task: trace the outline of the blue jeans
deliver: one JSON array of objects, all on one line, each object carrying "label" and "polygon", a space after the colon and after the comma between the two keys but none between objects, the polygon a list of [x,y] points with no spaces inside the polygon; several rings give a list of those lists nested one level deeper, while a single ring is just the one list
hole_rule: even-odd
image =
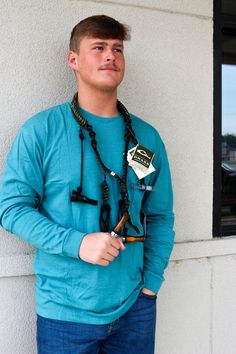
[{"label": "blue jeans", "polygon": [[109,324],[101,325],[82,324],[58,320],[53,320],[38,316],[37,319],[37,338],[38,354],[130,354],[154,354],[155,333],[156,319],[156,296],[152,296],[140,293],[138,298],[132,307],[122,316],[117,320]]}]

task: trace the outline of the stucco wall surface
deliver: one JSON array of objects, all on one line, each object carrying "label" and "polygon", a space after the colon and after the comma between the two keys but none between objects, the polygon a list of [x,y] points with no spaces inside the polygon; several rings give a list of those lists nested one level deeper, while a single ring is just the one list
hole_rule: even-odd
[{"label": "stucco wall surface", "polygon": [[236,326],[236,304],[235,300],[236,292],[236,269],[235,264],[236,260],[236,256],[229,256],[204,258],[181,261],[171,262],[166,273],[166,280],[159,295],[157,336],[156,354],[235,354],[236,342],[235,334]]},{"label": "stucco wall surface", "polygon": [[34,276],[23,277],[0,278],[0,354],[36,354],[35,335],[35,324],[34,301],[34,291],[33,284]]},{"label": "stucco wall surface", "polygon": [[[119,98],[130,111],[145,119],[158,129],[167,147],[173,179],[175,197],[176,229],[176,244],[163,287],[158,298],[158,327],[157,354],[233,354],[236,343],[231,334],[235,329],[235,281],[235,266],[236,243],[234,238],[224,241],[212,240],[213,140],[213,103],[212,0],[186,1],[162,0],[158,1],[124,0],[115,1],[43,0],[0,0],[0,36],[1,40],[0,63],[0,114],[0,175],[8,151],[18,129],[23,122],[38,111],[70,99],[76,89],[75,80],[66,63],[69,36],[73,26],[80,20],[91,15],[104,13],[130,25],[132,29],[132,40],[126,44],[127,76],[119,91]],[[34,307],[32,265],[33,247],[0,229],[0,353],[9,354],[36,354],[34,335]]]},{"label": "stucco wall surface", "polygon": [[[120,98],[130,110],[156,126],[164,140],[168,150],[174,183],[177,241],[204,239],[211,238],[212,210],[212,146],[210,138],[212,134],[212,97],[212,20],[171,13],[164,13],[156,10],[137,7],[96,3],[89,1],[20,1],[16,3],[8,2],[1,6],[1,20],[0,35],[2,40],[0,60],[1,64],[0,80],[5,84],[1,86],[0,105],[3,118],[0,122],[1,138],[0,147],[1,151],[0,172],[3,167],[3,162],[13,139],[20,125],[29,117],[40,110],[71,98],[75,89],[74,76],[66,66],[66,57],[69,35],[72,28],[80,19],[92,14],[103,13],[115,16],[132,27],[132,41],[126,44],[127,76],[120,90]],[[3,234],[1,252],[14,252],[22,247],[21,243]]]}]

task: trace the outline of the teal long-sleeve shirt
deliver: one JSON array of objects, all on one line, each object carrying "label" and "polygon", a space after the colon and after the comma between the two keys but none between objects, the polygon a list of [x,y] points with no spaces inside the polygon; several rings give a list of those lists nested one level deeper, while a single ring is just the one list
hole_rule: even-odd
[{"label": "teal long-sleeve shirt", "polygon": [[[0,225],[8,231],[17,235],[36,247],[34,266],[36,277],[36,311],[39,315],[49,318],[82,323],[99,324],[109,323],[117,319],[129,309],[137,298],[141,288],[145,287],[157,293],[164,279],[163,275],[172,251],[174,239],[173,222],[174,224],[172,187],[168,161],[164,145],[158,133],[152,126],[132,114],[132,125],[139,143],[155,153],[153,161],[155,171],[145,178],[145,184],[153,186],[153,191],[145,192],[137,189],[138,179],[132,168],[128,167],[127,185],[130,203],[129,210],[132,223],[138,227],[142,236],[144,231],[140,219],[140,210],[146,217],[146,242],[126,243],[126,248],[106,267],[90,264],[80,259],[78,255],[80,245],[85,234],[99,231],[99,218],[101,202],[101,185],[104,175],[92,149],[88,134],[85,130],[84,152],[83,195],[99,201],[97,206],[70,201],[71,193],[80,185],[81,161],[81,143],[79,137],[79,127],[72,114],[69,102],[42,112],[29,119],[20,129],[7,158],[0,191]],[[121,115],[110,118],[99,117],[80,109],[82,113],[95,130],[100,154],[105,164],[113,171],[121,176],[124,150],[124,122]],[[111,226],[116,226],[120,194],[119,187],[114,177],[108,175],[109,193],[109,200],[111,207]],[[128,234],[135,234],[134,229],[128,225]],[[130,142],[130,148],[134,147]]]}]

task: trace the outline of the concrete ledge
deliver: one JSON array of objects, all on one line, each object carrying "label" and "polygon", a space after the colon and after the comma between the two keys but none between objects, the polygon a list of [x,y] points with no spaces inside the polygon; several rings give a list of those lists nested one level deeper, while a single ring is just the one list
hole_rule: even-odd
[{"label": "concrete ledge", "polygon": [[[231,255],[236,255],[236,237],[228,237],[226,238],[216,238],[211,240],[207,240],[194,242],[187,242],[175,243],[174,249],[170,261],[179,261],[191,259],[198,259],[203,258],[224,256]],[[15,255],[0,257],[0,277],[13,277],[30,275],[34,275],[33,268],[33,264],[34,254],[30,254],[26,255]]]},{"label": "concrete ledge", "polygon": [[221,256],[230,255],[236,255],[236,236],[231,236],[233,237],[217,238],[208,240],[189,242],[185,242],[175,243],[174,249],[171,257],[171,261],[176,261],[188,259],[196,259],[201,258]]},{"label": "concrete ledge", "polygon": [[[180,1],[172,0],[158,0],[160,1],[153,0],[146,0],[145,2],[142,0],[90,0],[93,2],[106,4],[113,4],[134,7],[139,7],[143,9],[155,10],[183,15],[195,16],[199,16],[205,18],[212,18],[212,11],[213,13],[212,5],[212,1],[208,0],[200,0],[194,1],[184,0]],[[76,1],[72,0],[70,1]]]}]

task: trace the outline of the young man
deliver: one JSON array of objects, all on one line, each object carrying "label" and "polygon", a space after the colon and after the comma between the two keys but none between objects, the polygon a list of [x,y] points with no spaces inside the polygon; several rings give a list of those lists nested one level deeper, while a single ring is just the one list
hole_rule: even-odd
[{"label": "young man", "polygon": [[164,270],[167,266],[173,245],[173,201],[171,180],[165,147],[156,129],[128,112],[117,99],[117,88],[124,77],[125,65],[123,41],[129,39],[129,29],[111,17],[101,15],[86,18],[74,27],[71,36],[68,63],[75,74],[79,89],[72,101],[42,112],[28,120],[19,131],[6,162],[0,196],[0,223],[7,230],[21,237],[36,247],[34,268],[36,276],[37,336],[38,353],[131,354],[153,354],[154,350],[157,293],[162,283]]}]

